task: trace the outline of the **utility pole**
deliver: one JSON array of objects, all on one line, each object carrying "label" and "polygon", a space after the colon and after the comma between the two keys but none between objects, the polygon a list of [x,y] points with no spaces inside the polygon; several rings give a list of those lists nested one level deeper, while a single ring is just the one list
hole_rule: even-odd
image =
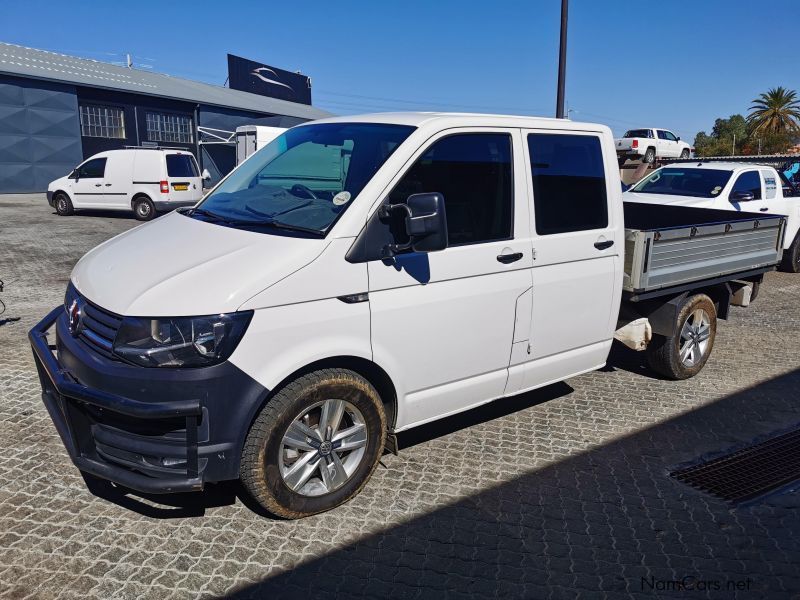
[{"label": "utility pole", "polygon": [[127,53],[126,56],[126,60],[127,68],[131,69],[133,68],[133,64],[132,57],[130,53]]},{"label": "utility pole", "polygon": [[734,132],[733,137],[732,148],[732,152],[731,156],[734,156],[735,154],[735,150],[736,136]]},{"label": "utility pole", "polygon": [[565,92],[566,62],[567,38],[568,8],[568,0],[561,0],[561,25],[560,36],[559,59],[558,78],[557,101],[556,118],[564,118],[565,114],[564,110]]}]

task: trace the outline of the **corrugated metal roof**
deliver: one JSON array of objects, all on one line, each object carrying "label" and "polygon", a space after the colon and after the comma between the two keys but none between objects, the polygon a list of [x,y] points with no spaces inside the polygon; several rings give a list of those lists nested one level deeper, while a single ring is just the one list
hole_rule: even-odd
[{"label": "corrugated metal roof", "polygon": [[148,71],[133,69],[102,62],[0,42],[0,73],[26,77],[31,77],[72,84],[144,94],[230,108],[310,119],[323,118],[332,114],[310,106],[268,97]]}]

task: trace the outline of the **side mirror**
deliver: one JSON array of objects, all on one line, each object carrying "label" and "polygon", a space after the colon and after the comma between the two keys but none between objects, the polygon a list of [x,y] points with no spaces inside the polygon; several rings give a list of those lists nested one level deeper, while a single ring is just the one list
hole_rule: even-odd
[{"label": "side mirror", "polygon": [[676,141],[681,141],[681,137],[679,136],[677,136],[676,139]]},{"label": "side mirror", "polygon": [[208,170],[206,169],[205,168],[202,172],[201,176],[202,180],[207,181],[211,180],[211,176]]},{"label": "side mirror", "polygon": [[68,175],[68,179],[73,179],[76,181],[79,179],[78,170],[79,169],[73,169],[71,173]]},{"label": "side mirror", "polygon": [[734,201],[741,202],[751,201],[754,200],[754,195],[752,192],[738,191],[732,193],[729,198],[729,201],[734,202]]},{"label": "side mirror", "polygon": [[390,258],[400,252],[409,249],[415,252],[431,252],[445,249],[448,245],[448,235],[444,199],[443,195],[439,193],[422,193],[409,196],[405,204],[384,205],[381,209],[380,218],[389,218],[395,210],[405,210],[405,228],[409,241],[403,244],[387,244],[383,249],[383,258]]}]

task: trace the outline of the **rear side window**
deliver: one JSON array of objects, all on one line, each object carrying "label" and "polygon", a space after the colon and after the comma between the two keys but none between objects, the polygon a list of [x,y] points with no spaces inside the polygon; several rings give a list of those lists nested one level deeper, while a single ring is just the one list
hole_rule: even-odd
[{"label": "rear side window", "polygon": [[107,160],[106,158],[99,158],[95,159],[92,159],[80,166],[78,172],[79,178],[102,178],[104,175],[105,167]]},{"label": "rear side window", "polygon": [[193,156],[188,154],[166,154],[167,173],[169,177],[198,177],[198,170]]},{"label": "rear side window", "polygon": [[437,141],[416,161],[390,194],[391,203],[404,203],[409,195],[428,192],[440,192],[444,197],[450,246],[480,243],[512,238],[513,193],[512,188],[512,161],[511,138],[509,134],[495,133],[454,134]]},{"label": "rear side window", "polygon": [[530,157],[534,197],[534,209],[536,230],[539,235],[544,235],[604,228],[608,226],[607,198],[603,159],[600,141],[597,136],[583,135],[529,134],[527,138]]},{"label": "rear side window", "polygon": [[753,194],[753,199],[757,200],[761,199],[761,183],[759,173],[756,171],[749,171],[740,175],[733,186],[731,193],[742,192],[748,192]]},{"label": "rear side window", "polygon": [[777,189],[778,183],[776,175],[771,171],[766,170],[762,170],[761,173],[764,181],[765,193],[765,199],[770,200],[775,198],[777,194]]}]

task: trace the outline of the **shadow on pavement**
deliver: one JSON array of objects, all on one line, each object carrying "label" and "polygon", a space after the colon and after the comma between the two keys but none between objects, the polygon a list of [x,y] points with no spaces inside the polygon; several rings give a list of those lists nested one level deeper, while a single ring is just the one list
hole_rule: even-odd
[{"label": "shadow on pavement", "polygon": [[[791,597],[787,592],[800,589],[800,494],[793,492],[775,495],[749,506],[733,507],[670,479],[669,472],[676,465],[700,460],[800,421],[800,369],[681,415],[557,462],[365,538],[230,594],[234,598],[298,597],[303,599],[346,597],[439,598],[496,597],[531,598],[665,597],[720,598]],[[651,398],[633,409],[646,411]],[[327,547],[326,540],[320,540],[321,552]]]},{"label": "shadow on pavement", "polygon": [[[113,485],[104,480],[82,473],[83,478],[90,492],[96,496],[147,517],[161,519],[173,519],[204,516],[206,509],[234,504],[237,498],[252,511],[265,518],[275,518],[250,498],[237,480],[208,485],[203,492],[165,495],[141,493]],[[398,434],[400,449],[406,448],[531,407],[568,394],[574,390],[565,383],[561,382],[541,389],[492,402],[471,410]]]}]

